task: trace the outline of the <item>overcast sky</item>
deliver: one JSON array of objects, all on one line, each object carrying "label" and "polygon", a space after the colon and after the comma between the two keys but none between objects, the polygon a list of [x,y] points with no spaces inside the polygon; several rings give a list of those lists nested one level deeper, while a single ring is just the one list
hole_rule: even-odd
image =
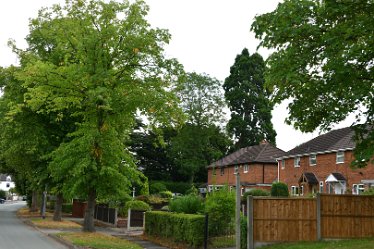
[{"label": "overcast sky", "polygon": [[[280,1],[276,0],[146,0],[151,9],[147,18],[153,27],[167,28],[173,37],[166,49],[167,56],[177,58],[188,72],[206,73],[222,81],[229,76],[229,70],[233,63],[236,56],[246,47],[250,53],[258,52],[266,59],[270,52],[264,49],[256,50],[259,42],[250,31],[251,23],[256,15],[273,11]],[[37,11],[42,7],[50,6],[54,3],[64,3],[64,0],[10,0],[1,2],[0,9],[0,66],[5,67],[18,62],[16,58],[7,46],[7,42],[9,38],[15,39],[18,47],[27,47],[24,39],[28,33],[28,24],[29,18],[37,16]],[[283,123],[287,115],[286,102],[274,108],[272,121],[277,134],[277,146],[286,151],[318,135],[318,132],[306,134],[296,131],[290,126]],[[341,127],[350,126],[349,120],[336,126]]]}]

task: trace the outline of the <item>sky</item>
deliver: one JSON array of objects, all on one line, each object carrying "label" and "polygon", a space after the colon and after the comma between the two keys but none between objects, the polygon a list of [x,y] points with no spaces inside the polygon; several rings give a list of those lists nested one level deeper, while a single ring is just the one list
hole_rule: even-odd
[{"label": "sky", "polygon": [[[167,57],[176,58],[184,67],[187,72],[206,73],[223,82],[225,78],[229,76],[229,71],[234,62],[236,56],[246,47],[250,53],[258,52],[266,59],[271,52],[261,48],[257,50],[259,40],[255,39],[254,34],[250,28],[255,16],[272,11],[276,8],[280,0],[144,0],[151,7],[147,19],[153,27],[168,29],[172,37],[171,41],[165,51]],[[29,18],[36,18],[39,8],[50,6],[55,3],[64,3],[64,0],[13,0],[11,1],[1,1],[0,10],[0,67],[6,67],[12,64],[17,65],[18,61],[16,57],[8,47],[7,43],[9,39],[14,39],[18,47],[25,48],[27,45],[24,39],[28,33]],[[288,116],[287,101],[275,106],[272,113],[273,117],[272,122],[277,134],[276,143],[278,148],[287,151],[319,135],[318,131],[305,134],[284,123],[284,119]],[[352,121],[352,116],[347,119],[333,128],[342,128],[350,125]]]}]

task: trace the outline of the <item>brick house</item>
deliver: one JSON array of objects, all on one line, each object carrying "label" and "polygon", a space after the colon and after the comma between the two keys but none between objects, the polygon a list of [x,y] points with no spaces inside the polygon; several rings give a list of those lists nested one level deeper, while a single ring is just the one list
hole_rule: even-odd
[{"label": "brick house", "polygon": [[270,189],[272,183],[277,180],[278,170],[276,158],[284,154],[284,151],[277,148],[265,141],[260,144],[243,148],[207,166],[208,174],[208,189],[209,193],[214,188],[219,188],[227,184],[230,188],[235,187],[236,179],[235,172],[238,171],[240,175],[241,188],[242,194],[247,190],[254,188]]},{"label": "brick house", "polygon": [[288,185],[291,195],[305,195],[318,192],[340,194],[346,193],[359,194],[366,189],[374,185],[374,168],[371,163],[364,168],[359,168],[355,169],[349,166],[354,159],[353,152],[352,152],[355,147],[355,143],[353,137],[355,132],[349,127],[341,129],[334,130],[313,139],[294,148],[278,158],[279,177],[279,181],[286,183]]}]

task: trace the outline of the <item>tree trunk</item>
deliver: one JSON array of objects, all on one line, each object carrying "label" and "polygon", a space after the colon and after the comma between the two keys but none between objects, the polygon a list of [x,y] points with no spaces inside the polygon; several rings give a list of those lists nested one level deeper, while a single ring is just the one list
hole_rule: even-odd
[{"label": "tree trunk", "polygon": [[62,208],[63,200],[63,196],[60,192],[58,195],[57,193],[56,199],[55,206],[54,210],[53,221],[62,221]]},{"label": "tree trunk", "polygon": [[32,194],[32,200],[30,208],[30,212],[37,212],[38,210],[38,195],[37,191],[33,191]]},{"label": "tree trunk", "polygon": [[90,189],[89,192],[88,196],[87,205],[85,212],[83,230],[85,232],[95,232],[94,221],[94,212],[96,201],[96,193],[95,189]]}]

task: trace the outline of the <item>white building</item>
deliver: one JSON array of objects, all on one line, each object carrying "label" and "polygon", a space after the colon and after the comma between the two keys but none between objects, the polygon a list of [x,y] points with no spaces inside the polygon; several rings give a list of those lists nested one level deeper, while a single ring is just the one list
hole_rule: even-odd
[{"label": "white building", "polygon": [[[15,183],[12,180],[11,176],[9,175],[4,174],[0,174],[0,190],[2,190],[6,192],[9,197],[10,195],[9,190],[15,187]],[[13,196],[12,199],[14,198]]]}]

